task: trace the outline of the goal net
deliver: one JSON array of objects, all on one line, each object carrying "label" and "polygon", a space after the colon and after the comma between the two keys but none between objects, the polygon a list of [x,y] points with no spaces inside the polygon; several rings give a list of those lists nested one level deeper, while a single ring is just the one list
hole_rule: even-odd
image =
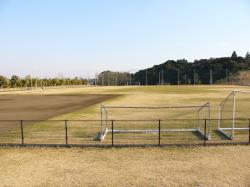
[{"label": "goal net", "polygon": [[[157,127],[152,124],[152,121],[160,120],[164,122],[165,121],[167,125],[165,127],[161,128],[161,132],[194,132],[198,133],[203,137],[210,140],[210,103],[206,103],[202,105],[184,106],[109,106],[102,104],[101,107],[101,125],[100,140],[104,139],[107,133],[111,132],[112,130],[109,125],[111,120],[115,120],[116,124],[119,122],[123,121],[123,125],[123,126],[116,125],[112,133],[159,133]],[[134,125],[132,129],[128,127],[130,122],[138,123],[144,123],[144,125],[139,126]],[[204,119],[207,119],[207,127],[205,130]],[[145,121],[150,121],[151,123],[149,126],[145,125],[150,123]]]},{"label": "goal net", "polygon": [[238,133],[245,131],[249,129],[248,124],[248,120],[244,120],[249,118],[250,114],[250,91],[238,90],[239,91],[233,90],[235,91],[230,92],[228,96],[221,102],[219,106],[218,121],[218,131],[228,138],[229,139],[233,140],[237,132]]}]

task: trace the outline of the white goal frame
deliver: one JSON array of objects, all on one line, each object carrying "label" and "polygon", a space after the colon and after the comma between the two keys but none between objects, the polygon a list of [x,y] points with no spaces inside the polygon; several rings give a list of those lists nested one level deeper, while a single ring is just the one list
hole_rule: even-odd
[{"label": "white goal frame", "polygon": [[133,82],[128,81],[126,84],[128,86],[140,86],[140,82],[139,81]]},{"label": "white goal frame", "polygon": [[[217,126],[217,130],[221,133],[226,137],[229,139],[233,140],[235,136],[235,130],[249,130],[249,128],[248,127],[242,128],[244,127],[235,127],[235,120],[237,119],[236,115],[236,111],[237,93],[250,94],[250,91],[248,90],[233,90],[233,91],[229,93],[227,97],[219,104],[218,121]],[[222,112],[224,105],[232,95],[233,97],[233,103],[232,114],[232,118],[228,119],[222,119]],[[231,127],[221,127],[221,121],[224,120],[232,120]],[[225,130],[231,130],[231,134],[226,133]]]},{"label": "white goal frame", "polygon": [[[198,109],[194,112],[197,112],[197,123],[197,128],[180,128],[172,129],[174,128],[168,129],[161,129],[160,131],[163,132],[196,132],[200,134],[200,135],[208,140],[211,140],[210,131],[211,131],[210,127],[211,111],[210,113],[211,108],[209,102],[206,103],[202,105],[184,106],[153,106],[149,107],[141,106],[107,106],[103,104],[101,104],[101,118],[100,141],[104,140],[107,133],[112,132],[112,129],[108,129],[108,122],[113,120],[118,121],[120,120],[113,119],[109,119],[108,116],[108,109],[153,109],[151,110],[158,109],[181,109],[194,108]],[[159,131],[158,129],[153,130],[143,129],[134,129],[128,130],[122,129],[118,130],[113,128],[113,133],[158,133]],[[204,120],[206,119],[200,118],[200,112],[204,110],[205,109],[207,109],[207,119],[206,117],[207,123],[207,131],[208,133],[202,131],[202,127],[204,126]],[[159,119],[153,119],[156,120],[161,120]],[[173,120],[175,119],[171,119],[169,120]],[[136,121],[138,120],[133,120]]]}]

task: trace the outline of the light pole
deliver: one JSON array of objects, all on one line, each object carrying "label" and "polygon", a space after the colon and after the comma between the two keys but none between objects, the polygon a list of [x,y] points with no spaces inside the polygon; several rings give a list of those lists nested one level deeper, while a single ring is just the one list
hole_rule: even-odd
[{"label": "light pole", "polygon": [[131,71],[130,74],[130,82],[129,80],[131,86],[132,81],[131,78],[132,80],[131,75]]},{"label": "light pole", "polygon": [[193,83],[195,86],[195,68],[193,71]]},{"label": "light pole", "polygon": [[162,86],[164,84],[163,71],[162,69],[161,71],[162,75],[161,80],[162,80],[161,82]]},{"label": "light pole", "polygon": [[116,72],[116,86],[118,86],[118,72]]},{"label": "light pole", "polygon": [[179,77],[179,69],[176,70],[178,71],[177,74],[178,78],[177,76],[178,84],[179,85],[180,84]]},{"label": "light pole", "polygon": [[160,84],[160,71],[159,73],[159,86]]},{"label": "light pole", "polygon": [[108,87],[109,85],[109,71],[108,73]]},{"label": "light pole", "polygon": [[226,83],[228,83],[228,69],[226,67]]},{"label": "light pole", "polygon": [[213,77],[212,73],[213,73],[211,68],[210,71],[210,85],[214,84],[213,83],[213,78],[212,75]]},{"label": "light pole", "polygon": [[30,76],[31,86],[31,91],[33,86],[32,80],[32,76]]}]

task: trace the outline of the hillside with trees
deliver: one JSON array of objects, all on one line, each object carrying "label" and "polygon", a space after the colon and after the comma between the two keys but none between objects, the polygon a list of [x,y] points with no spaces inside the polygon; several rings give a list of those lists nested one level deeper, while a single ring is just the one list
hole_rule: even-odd
[{"label": "hillside with trees", "polygon": [[[121,72],[104,71],[97,76],[96,84],[101,85],[125,85],[134,83],[138,82],[142,85],[151,85],[168,84],[172,85],[183,84],[181,85],[190,84],[210,84],[219,83],[217,84],[238,83],[231,80],[239,80],[241,76],[238,75],[243,71],[250,70],[250,56],[249,52],[243,57],[238,56],[235,50],[230,57],[226,57],[205,59],[196,60],[193,62],[189,62],[184,59],[176,60],[168,60],[163,63],[137,72],[133,74],[126,72],[121,73]],[[233,78],[237,76],[237,79]]]},{"label": "hillside with trees", "polygon": [[250,68],[250,55],[248,52],[245,58],[238,56],[235,51],[234,51],[231,57],[227,57],[204,59],[196,60],[193,62],[189,62],[184,59],[175,61],[173,60],[169,60],[162,64],[153,66],[154,67],[142,70],[136,72],[133,76],[133,81],[139,81],[142,85],[171,84],[206,84],[215,83],[221,80],[225,80],[225,83],[230,80],[228,78],[238,74],[242,71],[249,70]]}]

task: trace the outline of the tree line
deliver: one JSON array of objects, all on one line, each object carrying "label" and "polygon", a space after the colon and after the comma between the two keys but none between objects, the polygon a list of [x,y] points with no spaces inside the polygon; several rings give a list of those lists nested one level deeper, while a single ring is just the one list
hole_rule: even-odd
[{"label": "tree line", "polygon": [[249,51],[244,58],[236,55],[238,54],[234,51],[230,57],[226,57],[205,59],[196,60],[193,62],[189,62],[184,59],[175,61],[173,60],[169,60],[162,64],[153,66],[154,67],[142,70],[136,72],[133,76],[133,80],[139,81],[143,85],[150,84],[148,85],[165,84],[206,84],[215,83],[221,80],[228,81],[228,77],[233,75],[237,75],[240,71],[249,70],[250,68],[250,56]]},{"label": "tree line", "polygon": [[140,70],[133,74],[126,72],[121,73],[119,72],[104,71],[98,75],[96,80],[96,84],[101,85],[121,85],[132,84],[138,82],[142,85],[149,85],[168,84],[172,85],[181,84],[208,84],[215,83],[223,81],[225,83],[230,80],[228,78],[238,74],[239,72],[250,69],[250,56],[249,52],[243,57],[238,56],[235,50],[230,57],[226,57],[205,59],[196,60],[192,62],[188,62],[188,61],[184,59],[176,60],[168,60],[162,64],[156,65],[150,68]]},{"label": "tree line", "polygon": [[96,81],[95,84],[100,85],[106,86],[113,85],[125,85],[129,84],[132,77],[132,75],[127,72],[117,72],[107,71],[103,71],[96,77]]},{"label": "tree line", "polygon": [[31,87],[46,87],[50,86],[77,85],[85,85],[89,82],[85,79],[80,77],[70,78],[39,78],[35,77],[27,76],[24,78],[22,78],[16,75],[14,75],[10,78],[5,77],[0,75],[0,88],[12,88]]}]

